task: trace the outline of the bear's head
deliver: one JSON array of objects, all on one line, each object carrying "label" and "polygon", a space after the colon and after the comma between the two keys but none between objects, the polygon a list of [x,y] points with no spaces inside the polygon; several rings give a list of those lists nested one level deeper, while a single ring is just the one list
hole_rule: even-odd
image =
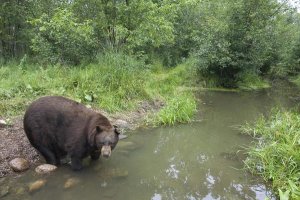
[{"label": "bear's head", "polygon": [[101,156],[105,157],[106,158],[110,157],[112,151],[116,146],[118,142],[119,138],[119,132],[118,132],[116,127],[110,125],[106,126],[100,125],[96,125],[92,132],[89,135],[89,144],[93,147],[97,149],[99,151],[101,151]]}]

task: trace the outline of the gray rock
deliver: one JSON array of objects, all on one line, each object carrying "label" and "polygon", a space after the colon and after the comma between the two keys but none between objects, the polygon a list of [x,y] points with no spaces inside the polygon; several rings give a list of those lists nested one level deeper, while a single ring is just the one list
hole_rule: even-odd
[{"label": "gray rock", "polygon": [[127,138],[129,136],[122,134],[119,135],[119,140],[122,140]]},{"label": "gray rock", "polygon": [[42,164],[35,168],[35,172],[39,174],[46,174],[52,172],[58,168],[54,165],[48,164]]},{"label": "gray rock", "polygon": [[114,125],[116,125],[118,129],[129,129],[130,127],[129,123],[127,121],[119,119],[117,119],[114,123]]},{"label": "gray rock", "polygon": [[29,163],[26,159],[22,158],[16,158],[12,160],[9,163],[10,167],[16,172],[21,172],[26,170],[30,167]]}]

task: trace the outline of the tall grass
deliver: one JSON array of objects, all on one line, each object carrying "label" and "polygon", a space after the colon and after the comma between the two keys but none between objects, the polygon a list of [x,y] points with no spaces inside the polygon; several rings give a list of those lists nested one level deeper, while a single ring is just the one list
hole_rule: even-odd
[{"label": "tall grass", "polygon": [[[100,108],[112,113],[115,112],[134,109],[140,101],[159,99],[165,103],[166,107],[163,116],[169,114],[171,125],[178,121],[182,122],[187,120],[182,119],[184,115],[186,119],[191,119],[192,111],[185,107],[184,98],[189,97],[192,103],[194,96],[185,94],[177,91],[180,86],[186,85],[186,79],[189,72],[188,63],[169,70],[161,66],[159,72],[152,70],[153,66],[147,66],[143,61],[121,53],[108,53],[97,56],[96,62],[89,64],[76,67],[54,65],[56,66],[43,66],[35,64],[28,64],[25,59],[19,63],[13,62],[0,66],[0,116],[14,116],[23,113],[27,105],[33,100],[41,96],[48,95],[62,95],[73,99],[96,108]],[[171,116],[175,113],[179,115],[178,109],[186,113],[180,114],[182,118]],[[174,107],[178,103],[178,108]],[[168,121],[166,118],[162,120]]]},{"label": "tall grass", "polygon": [[188,61],[174,68],[167,70],[159,70],[160,67],[156,65],[155,68],[155,72],[151,73],[152,78],[147,84],[147,90],[149,94],[153,96],[154,94],[164,102],[165,102],[165,106],[157,113],[151,117],[150,123],[157,125],[173,125],[176,123],[182,123],[189,122],[195,113],[196,111],[196,103],[195,98],[191,91],[182,89],[183,86],[189,87],[195,85],[196,75],[194,66],[193,68],[194,60],[188,60]]},{"label": "tall grass", "polygon": [[247,124],[242,127],[242,132],[249,134],[258,139],[257,142],[253,146],[248,149],[248,157],[245,161],[245,167],[253,173],[261,175],[266,181],[271,181],[273,188],[277,191],[281,199],[300,199],[300,114],[296,112],[290,111],[283,112],[283,111],[274,110],[269,119],[262,117],[253,125]]},{"label": "tall grass", "polygon": [[147,98],[147,94],[145,90],[145,80],[147,80],[148,74],[144,63],[123,54],[107,54],[98,56],[98,62],[84,66],[77,67],[55,66],[24,65],[21,67],[13,63],[0,67],[0,98],[1,104],[0,111],[1,115],[15,115],[24,108],[25,103],[40,96],[47,95],[62,95],[67,96],[81,102],[105,109],[112,112],[129,109],[133,108],[139,100]]},{"label": "tall grass", "polygon": [[185,123],[190,121],[196,110],[196,102],[194,96],[189,92],[185,92],[179,95],[172,98],[167,99],[166,104],[166,106],[159,111],[155,116],[153,123],[156,125],[161,125],[159,124],[168,125],[173,125],[176,123]]}]

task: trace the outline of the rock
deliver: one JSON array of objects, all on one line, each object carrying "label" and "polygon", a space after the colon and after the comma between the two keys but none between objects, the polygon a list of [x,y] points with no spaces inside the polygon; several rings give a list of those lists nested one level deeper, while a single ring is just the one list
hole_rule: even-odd
[{"label": "rock", "polygon": [[113,169],[108,169],[101,171],[102,172],[98,175],[101,177],[105,179],[116,178],[126,178],[128,175],[128,171],[126,170],[121,169],[117,168]]},{"label": "rock", "polygon": [[31,193],[36,191],[40,189],[46,184],[46,180],[42,179],[39,179],[41,180],[38,180],[34,182],[29,185],[29,192]]},{"label": "rock", "polygon": [[54,165],[48,164],[42,164],[35,168],[35,172],[39,174],[46,174],[52,172],[58,168]]},{"label": "rock", "polygon": [[127,138],[129,136],[122,134],[119,135],[119,140],[122,140]]},{"label": "rock", "polygon": [[19,195],[23,195],[25,192],[25,188],[24,187],[20,187],[16,189],[16,194]]},{"label": "rock", "polygon": [[10,167],[16,172],[21,172],[26,170],[30,167],[29,163],[26,159],[22,158],[16,158],[12,160],[9,163]]},{"label": "rock", "polygon": [[0,119],[0,127],[2,127],[7,126],[7,122],[4,120]]},{"label": "rock", "polygon": [[76,178],[69,178],[69,180],[68,178],[64,184],[64,188],[67,189],[72,187],[76,185],[80,182],[80,180]]},{"label": "rock", "polygon": [[118,150],[119,149],[134,150],[138,148],[138,145],[137,144],[130,141],[119,141],[117,145]]},{"label": "rock", "polygon": [[114,123],[114,125],[116,125],[118,129],[129,129],[130,127],[129,123],[127,121],[119,119],[117,119]]},{"label": "rock", "polygon": [[10,187],[8,186],[3,186],[5,187],[1,187],[0,192],[0,198],[4,197],[9,194],[9,191]]}]

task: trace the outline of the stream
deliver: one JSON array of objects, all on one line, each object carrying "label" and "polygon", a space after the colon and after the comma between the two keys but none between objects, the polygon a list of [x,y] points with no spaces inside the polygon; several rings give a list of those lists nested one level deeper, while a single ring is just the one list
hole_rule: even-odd
[{"label": "stream", "polygon": [[[276,199],[269,187],[263,180],[250,174],[243,170],[243,161],[245,157],[244,147],[251,144],[252,138],[245,135],[241,135],[237,127],[246,122],[252,122],[261,115],[267,115],[274,106],[282,108],[290,108],[294,106],[299,98],[293,85],[283,81],[279,81],[271,88],[253,92],[235,92],[203,91],[198,93],[199,101],[199,110],[193,122],[188,124],[180,124],[173,127],[164,127],[144,129],[139,129],[128,133],[128,139],[121,140],[109,159],[101,159],[93,163],[89,158],[84,161],[85,167],[81,172],[73,172],[68,164],[60,167],[51,175],[37,175],[32,170],[16,178],[5,178],[0,183],[0,187],[10,186],[10,192],[2,199],[42,200],[80,200],[84,199],[91,200],[190,200],[232,199],[236,200],[243,199],[253,199],[264,200],[265,198]],[[46,180],[45,186],[34,192],[28,193],[28,184],[40,179]]]}]

